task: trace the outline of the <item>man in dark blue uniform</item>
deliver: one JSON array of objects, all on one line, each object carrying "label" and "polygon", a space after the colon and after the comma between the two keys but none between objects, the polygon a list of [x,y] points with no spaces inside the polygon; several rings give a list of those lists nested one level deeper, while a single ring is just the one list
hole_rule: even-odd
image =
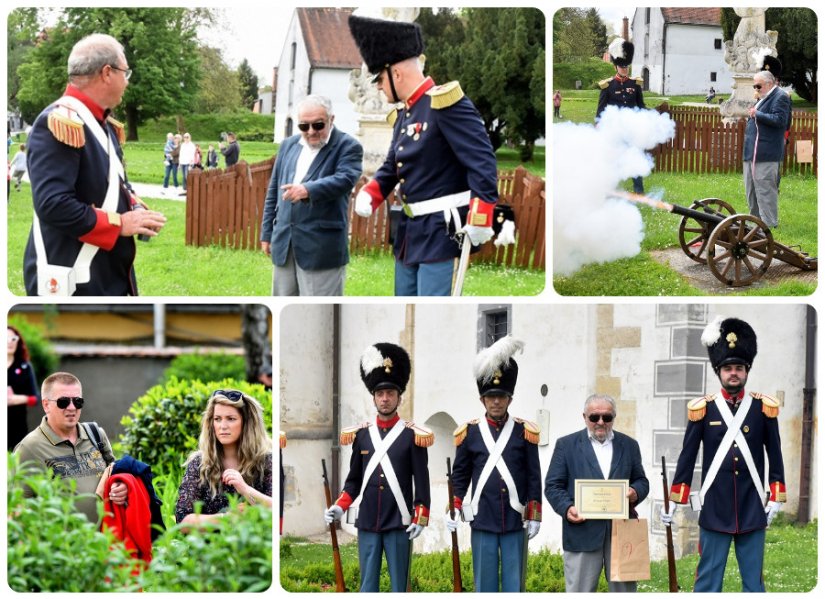
[{"label": "man in dark blue uniform", "polygon": [[355,525],[357,529],[362,592],[378,592],[382,550],[385,554],[393,593],[407,591],[412,543],[428,523],[430,500],[427,447],[434,443],[433,433],[425,428],[403,420],[398,416],[398,407],[410,376],[410,359],[405,349],[390,343],[379,343],[369,347],[361,357],[360,366],[361,377],[373,398],[377,411],[377,420],[341,430],[340,441],[342,445],[353,444],[350,468],[342,493],[324,515],[327,524],[341,518],[347,509],[358,507]]},{"label": "man in dark blue uniform", "polygon": [[[700,537],[700,558],[696,573],[694,592],[721,592],[725,568],[731,542],[735,545],[743,592],[765,592],[762,575],[766,529],[786,499],[785,481],[778,422],[779,401],[769,396],[756,392],[744,393],[750,367],[757,352],[756,334],[747,322],[734,318],[717,318],[707,326],[701,340],[707,347],[711,363],[722,385],[721,392],[697,399],[688,404],[689,419],[671,490],[671,513],[660,513],[665,526],[671,524],[676,504],[685,504],[690,496],[696,458],[702,445],[702,485],[698,493]],[[765,469],[765,452],[768,459],[767,481],[762,479]]]},{"label": "man in dark blue uniform", "polygon": [[[622,108],[637,108],[642,109],[646,108],[643,100],[642,83],[642,78],[630,78],[628,72],[634,53],[634,46],[631,42],[618,38],[609,45],[609,54],[617,72],[614,77],[600,81],[598,85],[601,89],[596,114],[596,122],[600,119],[602,113],[607,106],[612,105]],[[633,178],[634,193],[643,194],[644,190],[642,176]]]},{"label": "man in dark blue uniform", "polygon": [[[470,524],[475,592],[518,592],[523,590],[527,542],[539,532],[541,520],[541,473],[538,453],[539,427],[535,424],[509,415],[508,409],[512,401],[518,374],[518,366],[512,355],[523,348],[523,342],[507,336],[479,353],[475,360],[474,371],[481,401],[485,408],[485,418],[473,420],[460,426],[455,432],[456,456],[453,470],[454,506]],[[450,518],[448,512],[444,520],[451,531],[458,527],[458,521]],[[472,482],[472,497],[467,493]]]},{"label": "man in dark blue uniform", "polygon": [[167,220],[160,213],[148,210],[133,193],[123,170],[121,145],[125,139],[123,125],[111,118],[111,112],[120,102],[131,74],[122,46],[110,35],[94,34],[79,41],[73,48],[68,60],[69,83],[62,97],[45,109],[35,121],[28,140],[30,173],[35,217],[24,257],[24,277],[27,295],[138,295],[133,265],[136,251],[133,235],[155,236]]},{"label": "man in dark blue uniform", "polygon": [[394,121],[393,137],[385,162],[356,197],[356,213],[368,218],[398,184],[396,195],[405,207],[394,241],[395,267],[395,296],[450,295],[455,258],[460,255],[460,243],[454,231],[463,229],[465,237],[477,246],[492,238],[493,209],[498,199],[496,159],[481,116],[456,81],[437,87],[431,78],[424,76],[419,58],[424,49],[419,26],[413,23],[380,20],[352,15],[349,20],[350,30],[373,79],[391,102],[404,102],[403,108],[391,113],[390,120]]}]

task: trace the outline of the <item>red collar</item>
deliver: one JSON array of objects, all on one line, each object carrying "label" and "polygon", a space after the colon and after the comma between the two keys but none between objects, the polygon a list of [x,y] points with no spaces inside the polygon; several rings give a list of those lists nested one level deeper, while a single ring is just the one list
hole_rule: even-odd
[{"label": "red collar", "polygon": [[740,402],[743,398],[746,390],[742,389],[736,396],[731,396],[725,389],[721,389],[721,393],[725,400],[731,403],[736,403]]},{"label": "red collar", "polygon": [[395,417],[388,421],[382,420],[376,415],[376,425],[381,428],[391,428],[400,420],[400,416],[396,413]]},{"label": "red collar", "polygon": [[406,102],[406,106],[409,110],[428,90],[435,86],[434,82],[431,77],[426,77],[412,93],[409,97]]},{"label": "red collar", "polygon": [[496,428],[503,427],[509,417],[509,413],[505,413],[505,417],[504,418],[500,423],[495,421],[491,419],[485,415],[486,419],[490,426],[492,426]]},{"label": "red collar", "polygon": [[629,80],[629,76],[622,76],[617,73],[614,78],[623,83],[624,82],[628,80]]},{"label": "red collar", "polygon": [[63,94],[69,96],[76,98],[85,104],[95,118],[100,122],[105,121],[111,111],[102,107],[76,87],[70,84],[69,84]]}]

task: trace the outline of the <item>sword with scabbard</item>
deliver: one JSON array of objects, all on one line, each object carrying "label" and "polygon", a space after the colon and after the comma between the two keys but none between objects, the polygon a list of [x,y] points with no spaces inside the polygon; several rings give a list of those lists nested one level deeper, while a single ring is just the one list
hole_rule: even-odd
[{"label": "sword with scabbard", "polygon": [[466,232],[461,232],[461,251],[460,258],[456,259],[457,263],[454,269],[454,280],[452,296],[461,296],[466,272],[468,268],[471,248],[472,244],[471,240]]}]

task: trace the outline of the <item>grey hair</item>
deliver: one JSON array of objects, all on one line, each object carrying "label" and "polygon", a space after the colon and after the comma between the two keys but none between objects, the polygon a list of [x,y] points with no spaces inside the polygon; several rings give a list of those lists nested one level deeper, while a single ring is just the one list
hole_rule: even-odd
[{"label": "grey hair", "polygon": [[68,59],[68,73],[69,77],[93,75],[107,65],[118,66],[118,62],[121,57],[125,58],[125,52],[123,46],[112,36],[98,33],[86,36],[75,44]]},{"label": "grey hair", "polygon": [[304,97],[297,105],[297,114],[299,114],[304,107],[311,106],[320,107],[324,109],[328,118],[334,115],[333,108],[331,100],[324,96],[314,94]]},{"label": "grey hair", "polygon": [[776,85],[776,79],[774,75],[770,71],[764,70],[763,71],[759,71],[754,75],[754,79],[757,79],[761,81],[772,85]]},{"label": "grey hair", "polygon": [[609,403],[611,407],[611,411],[614,416],[616,415],[616,404],[615,399],[608,395],[604,394],[591,394],[586,400],[584,406],[584,412],[586,413],[589,405],[598,401],[603,401]]}]

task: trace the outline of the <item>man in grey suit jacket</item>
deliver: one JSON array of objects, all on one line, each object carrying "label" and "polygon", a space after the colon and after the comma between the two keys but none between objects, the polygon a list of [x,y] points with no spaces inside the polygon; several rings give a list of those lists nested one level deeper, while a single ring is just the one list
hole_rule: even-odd
[{"label": "man in grey suit jacket", "polygon": [[631,517],[636,517],[635,508],[649,494],[649,483],[644,473],[638,442],[626,435],[612,430],[617,408],[614,399],[606,395],[591,395],[585,402],[583,417],[586,425],[586,429],[557,439],[545,481],[545,495],[552,507],[563,519],[563,556],[566,592],[595,592],[603,568],[610,592],[636,592],[636,582],[610,582],[611,520],[588,520],[580,516],[574,503],[576,479],[628,479],[630,484],[627,496],[630,503]]},{"label": "man in grey suit jacket", "polygon": [[350,194],[362,172],[363,148],[357,140],[333,127],[334,116],[331,101],[324,96],[310,95],[303,99],[297,106],[297,120],[300,133],[285,140],[280,147],[265,200],[261,237],[261,249],[272,258],[274,266],[272,291],[275,296],[328,296],[343,295],[346,264],[349,260],[348,245],[348,208]]}]

